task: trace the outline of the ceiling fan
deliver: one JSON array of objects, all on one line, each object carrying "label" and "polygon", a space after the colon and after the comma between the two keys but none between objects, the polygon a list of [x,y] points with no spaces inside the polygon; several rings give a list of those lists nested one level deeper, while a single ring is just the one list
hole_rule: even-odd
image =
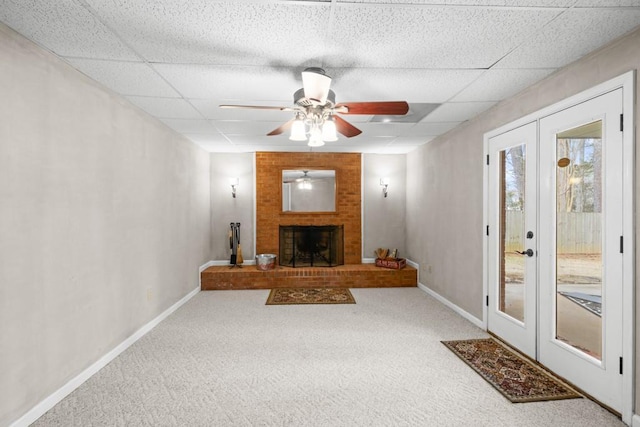
[{"label": "ceiling fan", "polygon": [[362,102],[335,103],[335,93],[330,89],[331,79],[322,68],[311,67],[305,69],[302,73],[303,87],[294,93],[294,107],[238,105],[220,105],[221,108],[247,108],[256,109],[290,111],[295,113],[295,117],[266,135],[271,136],[278,135],[291,129],[290,139],[296,141],[306,141],[308,136],[309,140],[308,145],[314,147],[324,145],[325,141],[337,141],[336,131],[347,137],[354,137],[363,132],[336,114],[383,115],[405,115],[409,109],[408,103],[404,101]]}]

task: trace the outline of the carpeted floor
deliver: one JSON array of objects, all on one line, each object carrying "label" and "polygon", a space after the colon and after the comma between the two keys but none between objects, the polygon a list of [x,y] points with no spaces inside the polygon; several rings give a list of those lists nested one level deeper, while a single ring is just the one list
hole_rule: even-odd
[{"label": "carpeted floor", "polygon": [[356,304],[355,300],[349,289],[345,288],[277,288],[271,290],[265,304],[270,305],[309,304]]},{"label": "carpeted floor", "polygon": [[352,289],[358,304],[265,306],[268,290],[201,292],[36,422],[35,426],[415,426],[623,426],[620,420],[588,399],[512,404],[443,345],[439,341],[488,337],[485,333],[416,288]]}]

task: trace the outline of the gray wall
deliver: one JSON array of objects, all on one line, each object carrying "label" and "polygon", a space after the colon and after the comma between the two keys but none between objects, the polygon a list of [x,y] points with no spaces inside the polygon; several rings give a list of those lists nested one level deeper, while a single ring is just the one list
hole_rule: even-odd
[{"label": "gray wall", "polygon": [[0,24],[0,265],[0,424],[7,426],[199,285],[198,267],[210,259],[209,192],[209,155],[128,103]]},{"label": "gray wall", "polygon": [[[406,176],[407,156],[403,154],[395,155],[371,154],[363,154],[363,180],[362,184],[363,192],[363,258],[375,258],[374,249],[381,248],[398,249],[399,257],[406,257],[406,189],[407,181]],[[384,198],[379,180],[384,177],[389,177],[388,197]]]},{"label": "gray wall", "polygon": [[[640,68],[640,29],[568,66],[474,119],[425,145],[407,157],[407,226],[408,230],[407,247],[410,258],[420,263],[420,281],[452,302],[478,318],[482,318],[482,248],[484,227],[482,223],[483,141],[484,133],[631,70]],[[640,375],[640,358],[636,358],[636,375]],[[636,124],[640,122],[640,107],[636,109]],[[636,292],[636,306],[640,308],[640,292]],[[636,407],[640,406],[640,393],[637,393]],[[640,327],[636,326],[636,333],[640,334]],[[640,346],[640,336],[635,341]],[[640,267],[637,257],[636,270]],[[636,92],[636,104],[640,95]],[[433,271],[427,271],[430,264]]]},{"label": "gray wall", "polygon": [[[210,185],[211,189],[211,226],[212,260],[230,260],[230,253],[228,233],[230,229],[230,222],[240,222],[242,255],[245,261],[253,261],[255,256],[254,249],[254,197],[255,193],[254,158],[254,153],[211,153]],[[236,199],[232,197],[229,179],[235,177],[239,178]]]}]

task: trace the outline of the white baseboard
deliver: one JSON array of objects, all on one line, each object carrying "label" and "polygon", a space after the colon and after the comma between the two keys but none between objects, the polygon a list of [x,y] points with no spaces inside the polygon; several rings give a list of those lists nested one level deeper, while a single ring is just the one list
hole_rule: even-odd
[{"label": "white baseboard", "polygon": [[362,264],[371,264],[375,263],[375,258],[362,258]]},{"label": "white baseboard", "polygon": [[[117,346],[106,354],[59,389],[47,397],[35,406],[20,418],[13,422],[9,427],[27,427],[43,415],[86,381],[101,369],[113,360],[162,321],[197,294],[201,288],[199,286],[148,323],[143,326]],[[206,269],[201,267],[201,271]]]},{"label": "white baseboard", "polygon": [[208,262],[199,267],[199,273],[201,273],[206,269],[211,266],[214,266],[215,261],[208,261]]},{"label": "white baseboard", "polygon": [[408,265],[416,269],[417,271],[417,282],[419,285],[420,281],[420,269],[419,264],[409,259],[407,259],[407,265]]},{"label": "white baseboard", "polygon": [[421,283],[418,283],[418,287],[431,296],[464,318],[478,327],[484,330],[485,328],[482,321],[476,317],[467,312],[458,306],[434,291],[430,289]]},{"label": "white baseboard", "polygon": [[640,415],[636,414],[634,414],[632,418],[631,425],[633,427],[640,427]]}]

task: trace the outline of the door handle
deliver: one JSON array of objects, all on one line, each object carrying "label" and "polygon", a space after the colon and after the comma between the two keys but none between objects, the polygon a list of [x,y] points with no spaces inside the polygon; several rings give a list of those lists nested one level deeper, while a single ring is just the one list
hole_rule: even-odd
[{"label": "door handle", "polygon": [[532,249],[528,249],[525,251],[514,251],[519,254],[529,256],[527,257],[531,257],[535,254],[534,253]]}]

